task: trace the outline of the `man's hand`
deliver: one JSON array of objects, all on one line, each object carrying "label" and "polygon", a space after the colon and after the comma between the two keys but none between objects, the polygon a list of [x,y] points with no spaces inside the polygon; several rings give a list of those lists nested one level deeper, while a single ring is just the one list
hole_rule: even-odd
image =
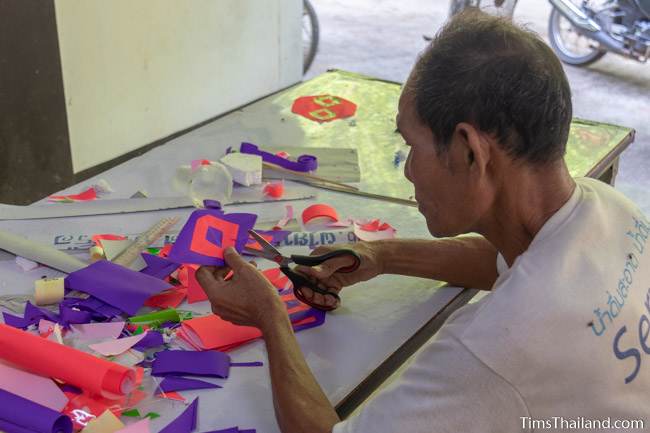
[{"label": "man's hand", "polygon": [[[277,290],[254,265],[247,262],[232,248],[227,248],[224,253],[224,258],[228,267],[202,267],[196,272],[196,277],[211,302],[212,311],[223,319],[238,325],[252,326],[262,329],[272,321],[275,313],[280,312],[286,313],[286,309],[279,298]],[[232,270],[232,278],[225,280],[226,275]]]},{"label": "man's hand", "polygon": [[[313,250],[311,255],[321,255],[342,248],[354,250],[359,256],[361,260],[359,268],[351,273],[341,273],[337,271],[353,264],[353,258],[344,256],[330,259],[318,266],[313,267],[303,266],[297,266],[295,270],[309,277],[323,288],[339,293],[342,288],[360,282],[368,280],[382,273],[383,269],[379,250],[378,243],[359,242],[355,244],[331,246],[320,246]],[[302,294],[309,300],[320,305],[332,306],[335,301],[332,296],[324,296],[306,287],[301,289]]]}]

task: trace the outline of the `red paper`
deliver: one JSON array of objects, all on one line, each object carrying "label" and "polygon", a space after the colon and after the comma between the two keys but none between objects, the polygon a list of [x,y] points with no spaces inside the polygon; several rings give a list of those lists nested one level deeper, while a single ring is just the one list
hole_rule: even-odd
[{"label": "red paper", "polygon": [[133,389],[135,380],[135,372],[131,369],[93,356],[73,348],[50,341],[24,331],[0,323],[0,358],[26,370],[42,376],[60,379],[64,382],[86,390],[94,395],[119,396],[129,392]]},{"label": "red paper", "polygon": [[[206,256],[223,258],[223,251],[229,246],[235,247],[235,242],[238,236],[239,225],[225,220],[212,215],[201,215],[196,221],[192,239],[189,248],[192,252]],[[208,239],[208,231],[217,229],[221,234],[222,238],[220,246]]]},{"label": "red paper", "polygon": [[310,221],[316,218],[326,217],[334,221],[340,220],[336,211],[332,206],[325,204],[315,204],[310,206],[303,210],[302,216],[302,220],[303,224],[307,224]]},{"label": "red paper", "polygon": [[89,188],[82,192],[78,194],[66,195],[52,195],[48,197],[48,201],[89,201],[94,200],[98,197],[96,191],[93,187],[89,187]]},{"label": "red paper", "polygon": [[166,309],[169,308],[175,308],[182,303],[186,296],[188,291],[187,287],[182,286],[161,293],[153,296],[146,301],[144,305],[149,307]]},{"label": "red paper", "polygon": [[357,106],[352,102],[340,97],[325,94],[327,95],[306,96],[300,97],[295,100],[292,106],[292,112],[314,121],[321,122],[327,122],[339,119],[350,117],[355,114]]},{"label": "red paper", "polygon": [[179,270],[178,275],[178,279],[183,286],[187,287],[187,302],[190,304],[207,300],[208,298],[206,294],[200,285],[196,278],[196,272],[200,266],[185,264]]},{"label": "red paper", "polygon": [[284,183],[282,182],[277,182],[273,183],[270,183],[264,186],[263,191],[264,194],[270,197],[275,198],[280,198],[283,196],[284,192]]}]

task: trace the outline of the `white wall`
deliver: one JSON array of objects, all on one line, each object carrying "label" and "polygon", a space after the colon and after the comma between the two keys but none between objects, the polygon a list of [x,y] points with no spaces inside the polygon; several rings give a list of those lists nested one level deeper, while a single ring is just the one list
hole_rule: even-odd
[{"label": "white wall", "polygon": [[299,81],[302,74],[302,53],[301,30],[302,1],[296,0],[56,0],[55,4],[74,172],[78,172],[123,154]]}]

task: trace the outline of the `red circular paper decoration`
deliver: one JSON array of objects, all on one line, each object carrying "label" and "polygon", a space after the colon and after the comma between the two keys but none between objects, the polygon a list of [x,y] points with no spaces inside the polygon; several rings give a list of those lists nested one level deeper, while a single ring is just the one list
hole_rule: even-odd
[{"label": "red circular paper decoration", "polygon": [[350,117],[355,114],[357,105],[341,97],[324,94],[326,95],[306,96],[300,97],[295,100],[292,107],[292,112],[307,118],[313,121],[322,122],[327,122],[339,119]]}]

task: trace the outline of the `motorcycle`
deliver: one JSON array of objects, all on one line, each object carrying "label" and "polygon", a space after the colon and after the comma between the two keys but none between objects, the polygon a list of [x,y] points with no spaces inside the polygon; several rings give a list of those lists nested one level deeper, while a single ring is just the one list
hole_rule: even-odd
[{"label": "motorcycle", "polygon": [[582,0],[578,3],[570,0],[549,0],[553,7],[549,20],[548,31],[550,44],[558,56],[564,63],[576,66],[586,66],[598,60],[610,51],[645,63],[650,55],[650,0]]},{"label": "motorcycle", "polygon": [[450,17],[469,7],[474,7],[479,8],[485,12],[498,16],[508,17],[512,18],[516,4],[518,0],[450,0],[449,17]]}]

